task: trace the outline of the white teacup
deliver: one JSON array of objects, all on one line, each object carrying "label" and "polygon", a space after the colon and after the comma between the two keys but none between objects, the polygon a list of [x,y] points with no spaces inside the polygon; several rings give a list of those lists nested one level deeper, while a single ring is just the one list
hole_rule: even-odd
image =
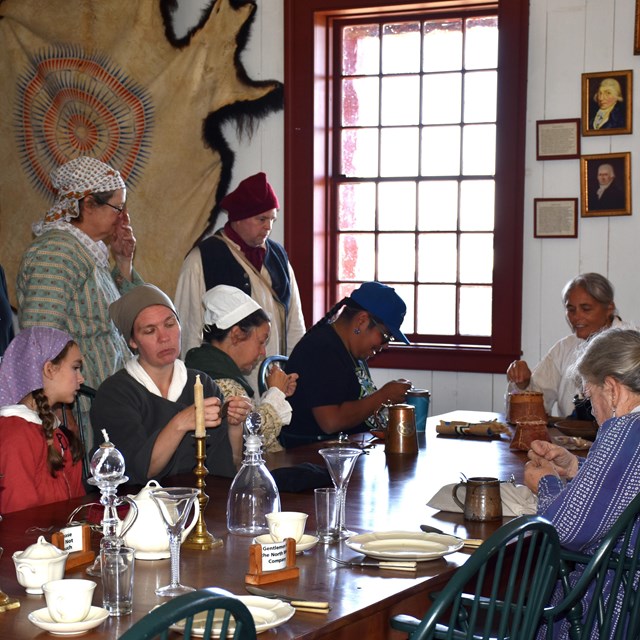
[{"label": "white teacup", "polygon": [[286,538],[293,538],[297,543],[303,537],[308,514],[300,512],[291,512],[284,511],[280,512],[273,512],[266,515],[267,522],[270,534],[275,543],[282,541]]},{"label": "white teacup", "polygon": [[54,621],[62,623],[78,622],[84,620],[90,611],[94,591],[96,587],[96,583],[90,580],[80,579],[62,579],[48,582],[42,586],[49,614]]}]

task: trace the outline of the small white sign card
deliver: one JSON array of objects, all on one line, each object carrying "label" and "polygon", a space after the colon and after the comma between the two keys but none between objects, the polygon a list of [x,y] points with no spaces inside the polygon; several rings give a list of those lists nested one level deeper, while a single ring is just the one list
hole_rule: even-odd
[{"label": "small white sign card", "polygon": [[272,543],[261,544],[262,571],[265,572],[283,569],[287,568],[287,542],[285,541]]}]

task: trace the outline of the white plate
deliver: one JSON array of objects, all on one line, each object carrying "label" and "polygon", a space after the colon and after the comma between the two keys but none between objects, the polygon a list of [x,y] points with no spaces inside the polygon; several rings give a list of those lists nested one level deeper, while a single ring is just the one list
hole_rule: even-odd
[{"label": "white plate", "polygon": [[[289,604],[277,599],[273,599],[256,596],[234,596],[245,604],[253,617],[257,633],[261,633],[267,630],[281,625],[290,619],[295,614],[295,609]],[[195,615],[192,630],[192,635],[196,637],[202,637],[207,613],[203,612]],[[220,620],[216,614],[214,618],[214,626],[212,638],[220,638]],[[185,622],[183,620],[171,626],[170,629],[180,632],[184,631]],[[233,633],[234,626],[230,625],[229,633]]]},{"label": "white plate", "polygon": [[[319,542],[319,538],[315,536],[304,534],[300,541],[296,543],[296,553],[299,554],[314,547]],[[275,544],[270,534],[264,534],[254,538],[252,542],[262,544]]]},{"label": "white plate", "polygon": [[375,532],[353,536],[346,540],[346,545],[353,550],[370,557],[382,560],[399,560],[422,561],[437,559],[461,549],[464,544],[463,540],[454,536],[433,533],[398,531],[389,531],[387,532]]},{"label": "white plate", "polygon": [[83,621],[63,623],[57,622],[52,619],[46,607],[32,612],[28,614],[28,619],[38,627],[56,635],[67,636],[80,635],[102,623],[109,615],[108,611],[104,608],[92,606],[87,617]]}]

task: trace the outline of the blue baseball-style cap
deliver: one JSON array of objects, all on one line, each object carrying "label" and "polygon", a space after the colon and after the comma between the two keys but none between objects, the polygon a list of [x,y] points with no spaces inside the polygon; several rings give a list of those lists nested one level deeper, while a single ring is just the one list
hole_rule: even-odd
[{"label": "blue baseball-style cap", "polygon": [[411,344],[400,329],[406,313],[406,305],[396,292],[394,288],[376,281],[364,283],[351,293],[350,298],[387,327],[395,339],[407,344]]}]

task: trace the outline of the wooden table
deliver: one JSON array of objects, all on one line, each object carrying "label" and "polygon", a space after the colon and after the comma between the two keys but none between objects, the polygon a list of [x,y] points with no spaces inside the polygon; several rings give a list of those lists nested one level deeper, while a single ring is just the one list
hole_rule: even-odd
[{"label": "wooden table", "polygon": [[[435,435],[435,425],[440,419],[476,421],[498,417],[493,413],[457,411],[428,419],[426,434],[419,434],[420,450],[417,456],[398,455],[386,456],[382,444],[371,448],[358,460],[348,488],[346,525],[358,532],[395,529],[418,531],[420,523],[428,523],[461,537],[486,538],[496,527],[495,523],[465,523],[460,514],[437,512],[426,506],[426,501],[444,484],[459,481],[461,471],[468,476],[485,475],[507,479],[512,473],[520,483],[526,455],[509,449],[509,438],[495,439],[447,438]],[[395,613],[423,614],[428,606],[427,594],[440,588],[468,556],[466,552],[458,552],[437,560],[419,563],[416,573],[339,566],[327,558],[329,554],[347,558],[359,556],[342,543],[329,546],[319,545],[297,557],[300,579],[273,583],[265,588],[284,594],[329,601],[333,607],[328,614],[296,613],[289,622],[262,635],[265,640],[276,635],[280,638],[398,638],[403,636],[389,630],[388,619]],[[57,503],[6,515],[0,525],[0,545],[5,548],[0,563],[0,586],[8,595],[20,598],[21,608],[0,614],[0,638],[24,639],[52,637],[28,621],[27,613],[45,606],[44,596],[28,595],[17,582],[11,554],[37,541],[38,532],[24,533],[31,527],[62,527],[75,505],[96,499],[94,495],[83,499]],[[244,593],[250,538],[229,535],[226,530],[225,509],[230,480],[208,476],[206,491],[211,498],[205,514],[208,531],[224,539],[224,546],[210,551],[181,550],[181,582],[196,587],[219,586],[239,595]],[[110,618],[82,638],[116,638],[134,622],[163,600],[155,595],[154,588],[169,583],[169,560],[145,561],[137,560],[135,571],[134,612],[121,618]],[[269,467],[275,468],[307,461],[323,464],[316,444],[268,456]],[[313,491],[281,494],[282,509],[308,512],[307,532],[314,532],[315,526]],[[93,604],[100,606],[102,596],[99,580]],[[191,475],[175,479],[183,485],[195,483]],[[67,573],[67,577],[86,577],[81,568]],[[95,549],[99,543],[99,536],[94,536]]]}]

